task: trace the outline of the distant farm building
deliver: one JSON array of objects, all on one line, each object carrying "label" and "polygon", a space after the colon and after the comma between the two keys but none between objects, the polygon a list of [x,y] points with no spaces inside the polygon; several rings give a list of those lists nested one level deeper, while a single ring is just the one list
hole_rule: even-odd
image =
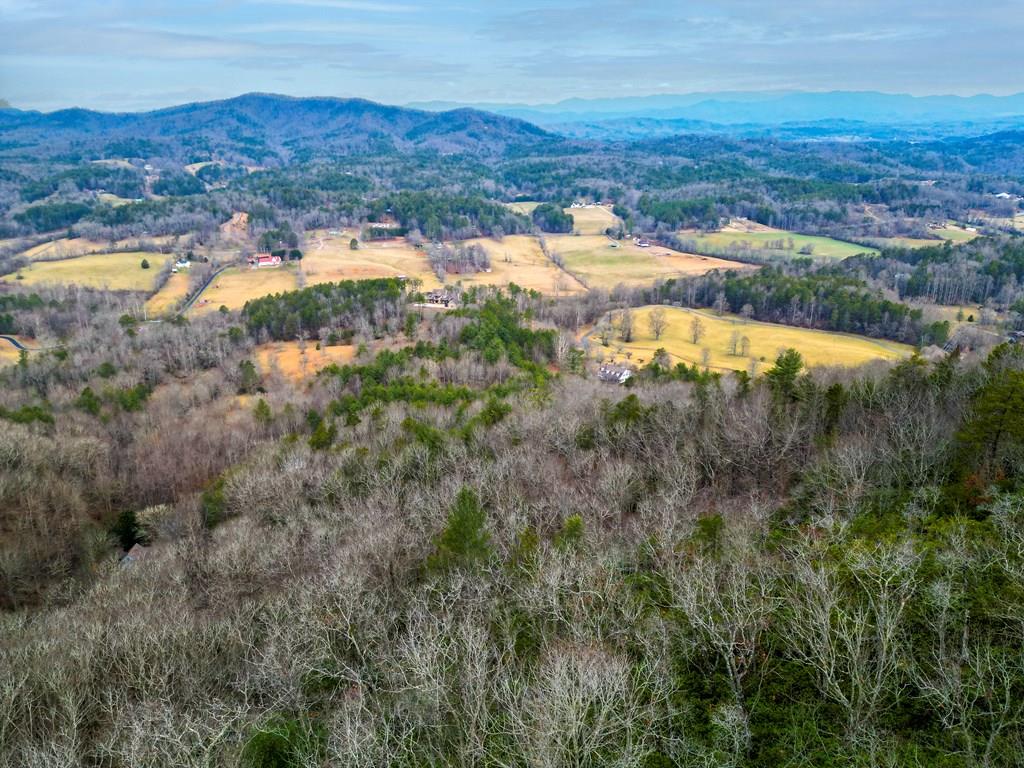
[{"label": "distant farm building", "polygon": [[426,303],[438,306],[451,307],[457,305],[457,295],[443,290],[432,290],[425,295]]},{"label": "distant farm building", "polygon": [[629,366],[614,364],[606,364],[599,367],[598,374],[598,380],[605,382],[619,384],[623,384],[631,378],[633,374],[632,370]]},{"label": "distant farm building", "polygon": [[265,254],[260,254],[253,257],[249,257],[248,262],[251,268],[255,269],[264,268],[272,268],[279,267],[282,263],[281,257],[277,255]]}]

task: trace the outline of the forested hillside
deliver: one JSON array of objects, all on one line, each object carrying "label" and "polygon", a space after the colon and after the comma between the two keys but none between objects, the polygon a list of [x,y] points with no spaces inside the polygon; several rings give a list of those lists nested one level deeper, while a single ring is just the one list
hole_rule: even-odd
[{"label": "forested hillside", "polygon": [[[952,220],[999,232],[1012,229],[1017,196],[1024,192],[1024,179],[1019,172],[1022,133],[1005,131],[984,136],[922,142],[897,136],[880,142],[795,137],[783,140],[688,133],[625,142],[579,140],[553,135],[520,120],[472,111],[423,112],[356,100],[301,99],[251,94],[230,100],[187,105],[149,113],[111,114],[72,110],[47,114],[0,110],[0,236],[27,237],[69,228],[97,237],[208,232],[237,210],[253,211],[255,219],[289,220],[295,228],[342,224],[388,208],[395,194],[428,192],[440,199],[532,200],[564,207],[577,200],[613,202],[627,229],[668,237],[681,228],[715,229],[731,217],[743,217],[763,225],[850,240],[899,236],[930,238],[929,224]],[[490,214],[480,231],[521,231]],[[442,221],[440,229],[428,227],[431,238],[457,229]]]},{"label": "forested hillside", "polygon": [[[582,312],[607,310],[598,295],[556,302],[515,289],[466,293],[461,309],[422,317],[396,281],[317,286],[189,321],[143,325],[116,294],[52,290],[4,303],[14,323],[59,328],[66,344],[30,354],[0,374],[0,606],[0,764],[7,766],[592,765],[646,766],[1017,765],[1024,750],[1024,356],[1019,346],[1001,345],[984,359],[954,355],[855,369],[806,369],[798,353],[786,351],[757,378],[642,370],[626,389],[597,381],[568,332]],[[266,333],[300,334],[315,325],[329,342],[364,345],[352,362],[328,367],[307,386],[253,364],[256,342]],[[725,282],[724,292],[738,302],[755,284]]]}]

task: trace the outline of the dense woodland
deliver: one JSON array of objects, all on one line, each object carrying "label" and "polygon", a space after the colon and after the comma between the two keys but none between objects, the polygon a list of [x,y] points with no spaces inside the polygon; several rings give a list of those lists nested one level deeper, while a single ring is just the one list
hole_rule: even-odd
[{"label": "dense woodland", "polygon": [[[5,765],[734,765],[1020,765],[1024,729],[1024,353],[1014,345],[997,346],[988,356],[807,372],[797,353],[785,353],[761,378],[667,375],[653,364],[625,389],[591,379],[559,318],[581,310],[523,292],[474,291],[459,310],[421,317],[393,280],[312,288],[253,303],[242,316],[218,313],[188,323],[138,324],[124,298],[97,292],[44,293],[4,302],[17,321],[65,323],[66,346],[27,357],[4,373],[0,407],[1,643],[0,762]],[[253,344],[295,319],[315,339],[345,330],[367,348],[353,363],[326,369],[307,387],[253,366]],[[128,566],[118,552],[142,542],[146,555]]]}]

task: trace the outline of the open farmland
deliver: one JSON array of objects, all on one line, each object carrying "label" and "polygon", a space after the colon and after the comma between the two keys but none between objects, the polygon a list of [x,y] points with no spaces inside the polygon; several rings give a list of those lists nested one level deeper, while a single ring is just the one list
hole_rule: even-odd
[{"label": "open farmland", "polygon": [[819,236],[803,235],[782,230],[740,231],[724,229],[717,232],[703,233],[692,231],[683,231],[678,234],[684,243],[693,243],[693,249],[698,252],[723,256],[743,256],[774,259],[807,256],[818,259],[834,259],[839,260],[860,254],[878,255],[878,249]]},{"label": "open farmland", "polygon": [[354,234],[347,231],[333,237],[323,232],[313,233],[309,238],[301,266],[308,285],[345,280],[358,280],[371,278],[404,276],[421,280],[424,288],[440,287],[440,283],[430,269],[426,254],[418,250],[402,239],[361,242],[358,250],[352,251],[349,244]]},{"label": "open farmland", "polygon": [[979,235],[976,231],[969,231],[953,224],[929,230],[937,239],[906,237],[895,237],[871,239],[880,247],[890,246],[894,247],[913,248],[932,247],[948,241],[955,245],[971,241]]},{"label": "open farmland", "polygon": [[[122,252],[106,254],[95,254],[53,261],[39,261],[31,263],[16,273],[5,275],[0,280],[28,286],[47,284],[70,284],[114,290],[153,291],[157,274],[169,256],[148,252]],[[151,265],[149,269],[142,269],[141,264],[144,259]]]},{"label": "open farmland", "polygon": [[[144,245],[166,245],[175,239],[170,236],[160,236],[162,237],[128,238],[114,242],[94,240],[79,237],[73,238],[61,238],[45,242],[22,251],[19,255],[33,261],[41,259],[60,259],[78,256],[121,250],[145,250]],[[155,254],[157,258],[161,258],[160,254]]]},{"label": "open farmland", "polygon": [[232,309],[241,309],[247,301],[272,294],[295,290],[298,286],[296,268],[290,264],[276,268],[267,268],[256,270],[246,267],[230,267],[217,276],[190,311],[199,314],[216,310],[222,305]]},{"label": "open farmland", "polygon": [[490,285],[503,286],[513,282],[524,288],[548,294],[578,293],[587,290],[581,283],[549,260],[542,251],[537,238],[525,235],[505,236],[501,241],[488,238],[479,238],[466,242],[482,246],[491,258],[491,272],[450,276],[451,280],[467,286],[478,285]]},{"label": "open farmland", "polygon": [[186,271],[171,275],[163,286],[147,301],[146,308],[147,312],[152,315],[163,315],[174,311],[186,297],[189,285],[189,275]]},{"label": "open farmland", "polygon": [[658,279],[698,275],[717,269],[751,269],[751,266],[717,258],[683,253],[662,247],[641,248],[630,241],[614,241],[604,236],[590,235],[550,235],[545,238],[550,252],[562,259],[567,270],[591,288],[612,288],[620,284],[633,285],[650,283]]},{"label": "open farmland", "polygon": [[977,230],[971,231],[951,223],[943,227],[932,231],[944,240],[948,240],[956,244],[964,242],[968,242],[979,236]]},{"label": "open farmland", "polygon": [[[709,368],[721,370],[747,370],[754,360],[760,373],[772,364],[780,350],[791,347],[799,350],[808,366],[855,366],[878,359],[896,360],[908,357],[914,350],[908,345],[854,335],[744,320],[734,315],[717,316],[713,312],[672,307],[661,307],[666,313],[667,327],[661,339],[655,341],[648,327],[648,315],[653,306],[633,310],[635,337],[633,342],[626,344],[615,339],[605,348],[593,331],[588,334],[593,354],[603,353],[605,358],[641,365],[649,363],[658,348],[664,348],[675,362],[702,364],[707,349]],[[749,346],[746,355],[730,354],[733,333],[738,333],[740,344],[745,337]],[[699,318],[703,328],[703,335],[697,343],[693,343],[692,328],[694,318]]]},{"label": "open farmland", "polygon": [[613,214],[610,207],[593,205],[580,208],[564,208],[565,213],[572,215],[574,220],[574,232],[585,235],[602,235],[610,228],[618,228],[621,224],[621,220]]}]

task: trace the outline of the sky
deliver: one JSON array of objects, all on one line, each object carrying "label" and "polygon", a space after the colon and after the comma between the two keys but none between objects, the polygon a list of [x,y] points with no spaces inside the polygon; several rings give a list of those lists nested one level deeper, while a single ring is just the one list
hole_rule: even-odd
[{"label": "sky", "polygon": [[430,100],[543,103],[566,99],[735,90],[872,90],[920,95],[992,93],[1002,95],[1024,91],[1024,72],[1019,55],[1024,37],[1024,2],[1018,0],[715,0],[555,2],[535,0],[167,0],[0,0],[0,97],[18,108],[48,110],[77,106],[110,111],[134,111],[260,91],[302,96],[355,96],[396,104]]}]

